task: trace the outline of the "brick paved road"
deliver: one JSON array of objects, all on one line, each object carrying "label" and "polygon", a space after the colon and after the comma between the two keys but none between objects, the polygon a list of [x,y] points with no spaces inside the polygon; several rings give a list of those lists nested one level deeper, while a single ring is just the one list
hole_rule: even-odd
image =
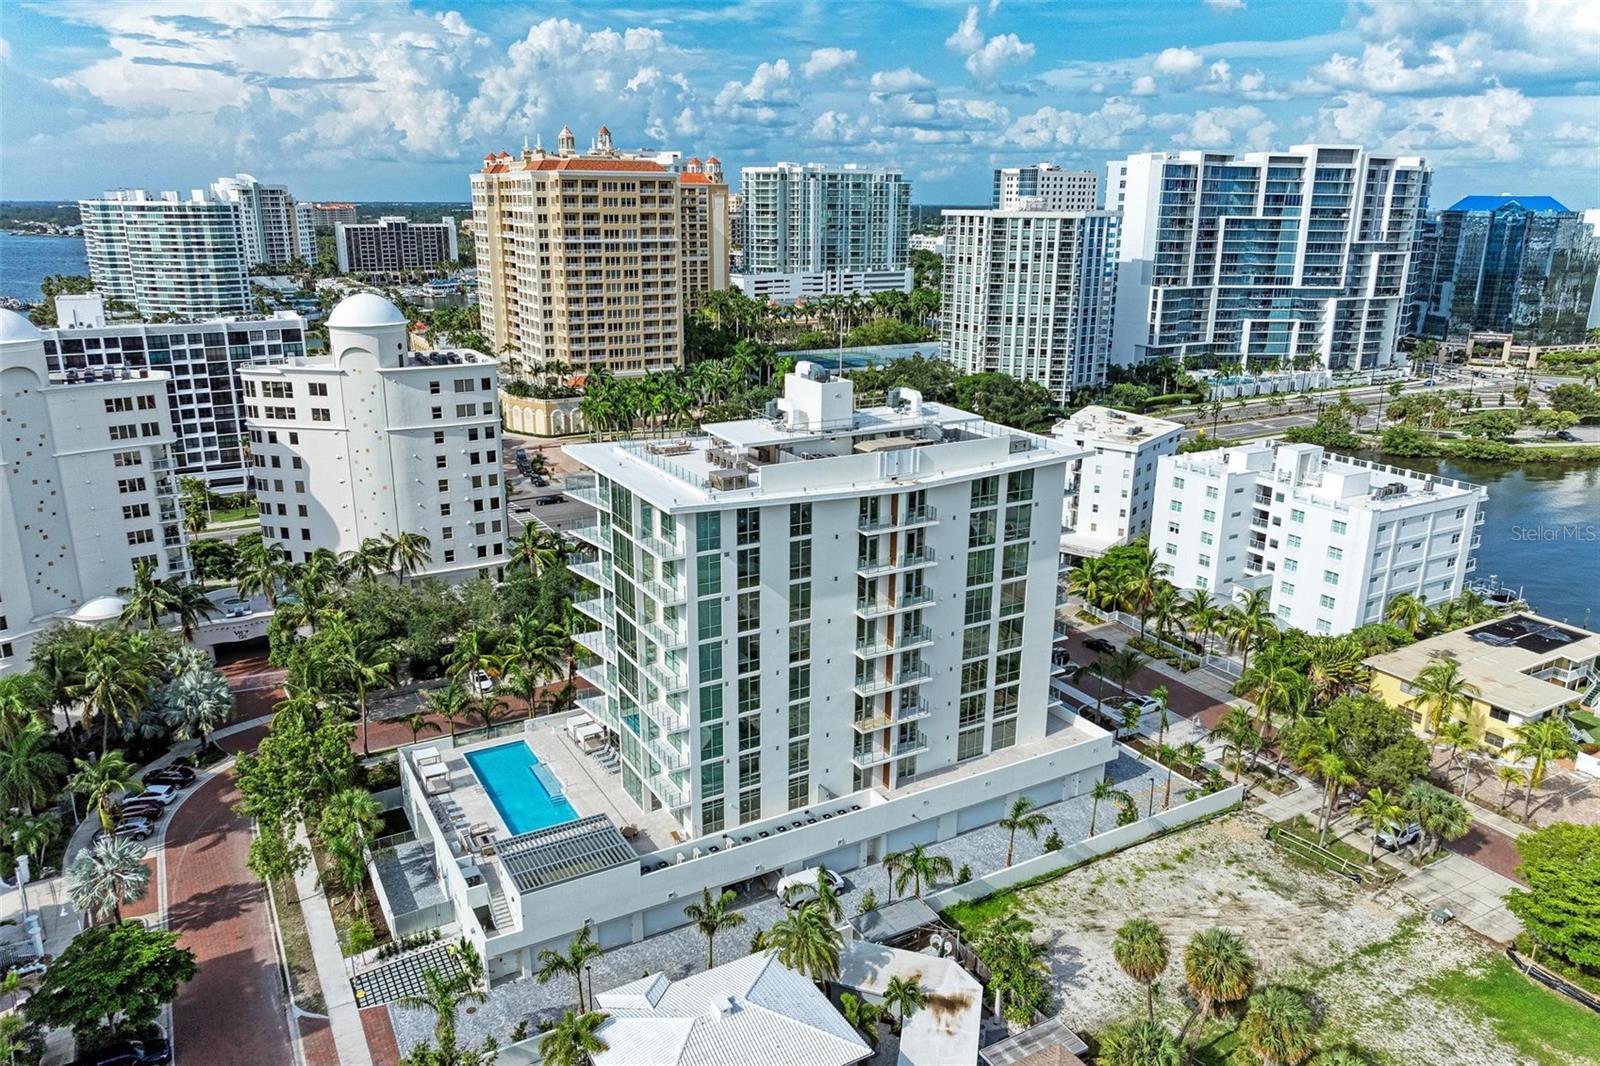
[{"label": "brick paved road", "polygon": [[1458,839],[1446,843],[1446,848],[1502,876],[1520,881],[1515,872],[1521,860],[1512,838],[1502,833],[1479,824],[1473,824],[1465,835]]},{"label": "brick paved road", "polygon": [[244,867],[251,838],[250,824],[230,808],[240,797],[229,772],[202,784],[173,814],[165,837],[169,927],[183,935],[179,943],[195,952],[199,968],[196,978],[183,987],[172,1011],[176,1059],[186,1064],[245,1063],[267,1065],[292,1063],[291,1039],[285,1015],[285,1000],[265,890]]},{"label": "brick paved road", "polygon": [[[1185,718],[1198,718],[1209,729],[1227,712],[1227,705],[1199,690],[1171,679],[1146,667],[1138,673],[1128,687],[1130,693],[1148,694],[1156,687],[1164,685],[1168,688],[1168,705],[1173,713]],[[1071,621],[1072,632],[1066,643],[1073,666],[1081,666],[1095,661],[1098,655],[1083,646],[1085,633],[1080,620]],[[1097,696],[1096,685],[1103,685],[1106,699],[1120,694],[1119,686],[1102,678],[1089,676],[1076,686],[1090,696]],[[1108,625],[1089,630],[1089,636],[1104,629],[1103,636],[1116,632],[1116,628]]]}]

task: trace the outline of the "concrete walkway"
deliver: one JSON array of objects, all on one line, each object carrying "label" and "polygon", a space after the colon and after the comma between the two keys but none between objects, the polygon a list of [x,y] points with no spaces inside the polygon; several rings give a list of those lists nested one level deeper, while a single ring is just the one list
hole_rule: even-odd
[{"label": "concrete walkway", "polygon": [[[306,924],[308,936],[341,1066],[373,1066],[359,1011],[347,972],[331,910],[319,881],[314,862],[309,864],[295,875],[295,885]],[[309,841],[303,825],[297,828],[296,843],[309,848]]]},{"label": "concrete walkway", "polygon": [[1522,886],[1458,854],[1448,853],[1444,858],[1426,867],[1414,871],[1394,887],[1427,911],[1440,907],[1448,908],[1459,922],[1495,943],[1508,944],[1522,929],[1521,923],[1505,906],[1504,897],[1511,890]]}]

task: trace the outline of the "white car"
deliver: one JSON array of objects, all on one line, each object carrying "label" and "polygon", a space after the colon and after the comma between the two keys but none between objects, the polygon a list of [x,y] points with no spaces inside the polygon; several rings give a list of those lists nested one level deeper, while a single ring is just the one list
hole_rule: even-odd
[{"label": "white car", "polygon": [[825,878],[827,883],[835,894],[843,893],[845,886],[843,878],[835,871],[819,866],[788,875],[780,879],[776,887],[777,895],[786,907],[794,908],[817,897],[817,886],[819,877]]},{"label": "white car", "polygon": [[495,683],[491,677],[484,671],[475,671],[473,678],[474,683],[480,693],[486,694],[492,691]]},{"label": "white car", "polygon": [[179,790],[170,785],[154,784],[147,786],[141,793],[125,798],[124,803],[134,803],[154,801],[166,806],[171,804],[177,797]]}]

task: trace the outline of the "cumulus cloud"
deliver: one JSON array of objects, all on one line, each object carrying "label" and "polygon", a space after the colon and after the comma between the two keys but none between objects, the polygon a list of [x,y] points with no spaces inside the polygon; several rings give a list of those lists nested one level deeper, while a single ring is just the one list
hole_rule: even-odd
[{"label": "cumulus cloud", "polygon": [[742,82],[735,80],[727,82],[715,98],[718,105],[726,107],[747,103],[788,102],[792,100],[791,79],[791,69],[787,60],[781,58],[773,62],[764,62],[759,64],[748,81]]},{"label": "cumulus cloud", "polygon": [[[981,87],[992,88],[996,86],[1002,73],[1009,67],[1022,65],[1032,60],[1036,53],[1036,47],[1031,43],[1022,41],[1015,33],[1008,33],[987,37],[978,26],[978,7],[971,4],[957,29],[945,40],[946,48],[966,56],[965,67],[975,83]],[[990,14],[994,14],[994,6],[990,5]]]},{"label": "cumulus cloud", "polygon": [[1184,47],[1168,47],[1160,52],[1155,58],[1153,64],[1158,73],[1173,75],[1186,75],[1198,70],[1203,61],[1203,56],[1197,51]]},{"label": "cumulus cloud", "polygon": [[874,91],[882,93],[899,93],[914,92],[932,88],[934,84],[932,80],[908,67],[902,67],[888,71],[878,71],[872,74],[868,82]]},{"label": "cumulus cloud", "polygon": [[1149,75],[1141,75],[1133,81],[1130,91],[1134,96],[1154,96],[1157,91],[1155,79]]},{"label": "cumulus cloud", "polygon": [[860,64],[857,50],[834,47],[824,47],[813,50],[801,68],[802,73],[808,80],[853,69]]},{"label": "cumulus cloud", "polygon": [[1516,89],[1497,86],[1478,94],[1419,98],[1403,98],[1387,102],[1370,94],[1355,92],[1342,94],[1334,104],[1320,109],[1315,126],[1320,135],[1357,143],[1378,143],[1393,149],[1418,153],[1435,159],[1512,161],[1522,156],[1518,135],[1533,114],[1533,102]]},{"label": "cumulus cloud", "polygon": [[1336,53],[1312,71],[1313,80],[1334,88],[1373,92],[1411,92],[1474,83],[1484,71],[1484,62],[1472,54],[1480,49],[1482,43],[1470,35],[1461,47],[1438,41],[1427,50],[1427,60],[1410,61],[1411,50],[1406,42],[1395,40],[1367,45],[1359,57]]},{"label": "cumulus cloud", "polygon": [[948,49],[963,54],[968,54],[983,46],[985,37],[978,27],[978,9],[976,5],[971,5],[955,31],[946,39],[945,44]]},{"label": "cumulus cloud", "polygon": [[1022,148],[1035,148],[1077,146],[1088,148],[1122,148],[1124,135],[1145,127],[1149,120],[1137,102],[1118,97],[1112,97],[1105,100],[1097,111],[1084,113],[1050,107],[1043,107],[1014,121],[1006,131],[1006,138]]},{"label": "cumulus cloud", "polygon": [[1229,13],[1245,10],[1246,6],[1246,0],[1204,0],[1205,5],[1214,11]]},{"label": "cumulus cloud", "polygon": [[1188,118],[1183,136],[1184,142],[1203,148],[1257,150],[1269,148],[1277,128],[1258,107],[1246,105],[1233,108],[1211,108],[1198,111]]}]

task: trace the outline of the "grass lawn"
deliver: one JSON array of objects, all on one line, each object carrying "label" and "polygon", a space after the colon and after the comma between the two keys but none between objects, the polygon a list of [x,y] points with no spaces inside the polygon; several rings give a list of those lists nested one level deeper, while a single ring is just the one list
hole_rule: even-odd
[{"label": "grass lawn", "polygon": [[323,1013],[326,1009],[309,941],[309,937],[301,909],[294,895],[295,889],[292,880],[284,880],[273,883],[272,896],[295,1005],[312,1013]]},{"label": "grass lawn", "polygon": [[1600,1049],[1600,1016],[1544,988],[1524,977],[1506,958],[1497,956],[1472,969],[1444,975],[1423,987],[1434,999],[1457,1006],[1463,1013],[1480,1019],[1494,1030],[1499,1039],[1533,1061],[1550,1064],[1593,1061]]},{"label": "grass lawn", "polygon": [[243,507],[228,509],[215,509],[210,512],[209,521],[212,525],[239,522],[258,517],[258,509],[252,505]]}]

